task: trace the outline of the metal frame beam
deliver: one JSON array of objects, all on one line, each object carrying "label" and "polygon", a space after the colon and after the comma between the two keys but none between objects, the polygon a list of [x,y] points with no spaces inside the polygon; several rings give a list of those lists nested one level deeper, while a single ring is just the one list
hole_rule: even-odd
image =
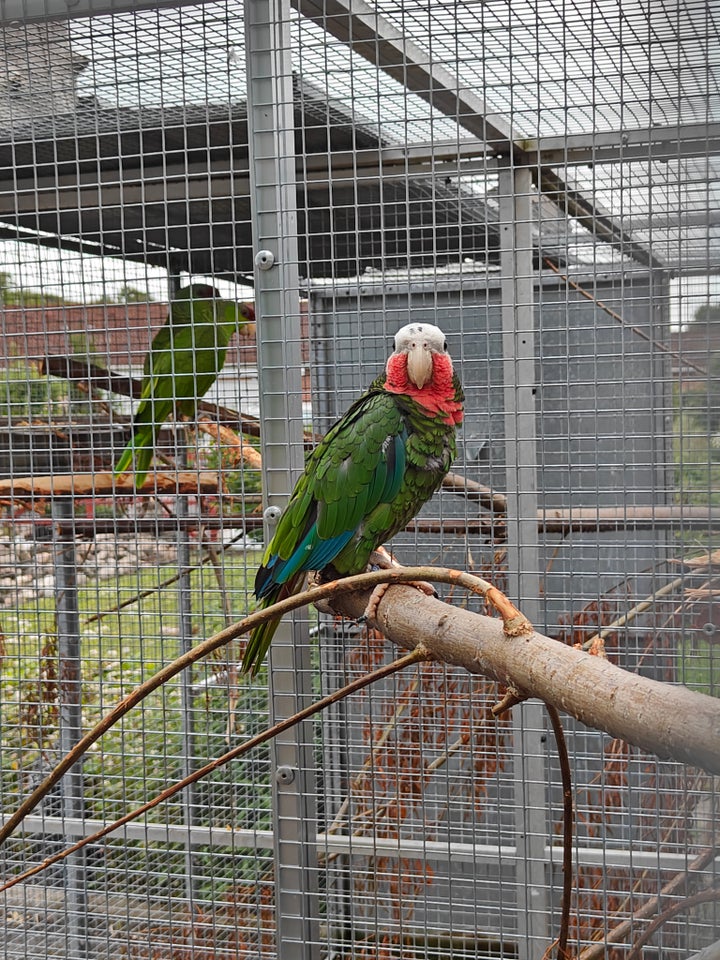
[{"label": "metal frame beam", "polygon": [[51,19],[65,19],[77,17],[88,17],[100,14],[112,14],[194,5],[210,0],[0,0],[0,24],[13,24],[25,22],[44,21]]},{"label": "metal frame beam", "polygon": [[669,125],[565,135],[518,141],[529,162],[551,166],[560,166],[591,163],[595,165],[616,162],[646,162],[658,160],[684,159],[703,156],[713,153],[720,154],[720,122]]},{"label": "metal frame beam", "polygon": [[[125,202],[143,203],[173,199],[222,199],[251,195],[248,169],[228,170],[228,162],[205,163],[158,165],[156,176],[147,164],[134,175],[131,170],[104,170],[65,174],[54,173],[14,180],[13,190],[0,194],[0,215],[22,210],[35,211],[39,199],[48,196],[47,209],[78,209],[78,191],[94,199],[94,205]],[[410,174],[419,176],[453,172],[457,175],[494,172],[496,165],[494,158],[487,158],[487,152],[476,144],[444,142],[437,145],[424,145],[410,148],[394,147],[309,156],[296,161],[296,176],[299,184],[312,188],[314,184],[356,179],[359,170],[363,172],[362,179],[404,179]],[[152,196],[153,186],[157,191],[157,197]]]},{"label": "metal frame beam", "polygon": [[[491,113],[486,102],[474,90],[464,87],[446,68],[429,62],[426,54],[362,0],[291,0],[299,12],[322,23],[326,30],[447,116],[479,138],[481,155],[487,148],[498,156],[512,155],[518,163],[533,167],[536,186],[569,216],[576,219],[595,235],[645,266],[668,270],[672,265],[656,257],[583,194],[566,183],[549,167],[577,164],[680,159],[720,151],[720,124],[693,124],[595,132],[559,137],[518,139],[503,116]],[[32,5],[26,0],[0,0],[0,21],[10,24],[52,18],[178,7],[203,0],[48,0]],[[348,158],[330,161],[331,178],[349,176],[363,164],[345,162]],[[367,166],[378,168],[371,174],[385,180],[389,156]],[[454,162],[441,144],[426,162],[430,164],[444,158],[449,163]],[[319,166],[310,172],[307,185],[324,180],[324,172]],[[460,144],[460,151],[473,150],[470,145]]]},{"label": "metal frame beam", "polygon": [[[58,653],[58,747],[61,757],[71,751],[82,737],[83,723],[82,649],[78,593],[76,540],[72,526],[74,515],[73,497],[55,497],[52,504],[53,528],[53,560],[55,579],[55,600]],[[64,885],[66,897],[68,951],[74,956],[85,959],[89,954],[87,915],[87,850],[81,850],[70,855],[64,865]],[[68,771],[60,781],[60,800],[63,818],[82,818],[85,805],[84,797],[85,785],[82,761]]]},{"label": "metal frame beam", "polygon": [[490,149],[498,155],[514,151],[513,135],[510,127],[502,116],[492,114],[484,100],[473,91],[460,85],[456,77],[443,67],[430,63],[426,54],[363,0],[291,0],[293,6],[299,13],[321,24],[326,31],[383,71],[445,115],[457,120],[459,124],[479,138]]},{"label": "metal frame beam", "polygon": [[[327,855],[381,856],[409,858],[425,857],[436,862],[461,863],[492,863],[515,861],[521,855],[516,847],[511,845],[479,844],[457,841],[435,841],[420,839],[319,833],[316,839],[318,852]],[[273,831],[225,828],[140,821],[125,824],[109,835],[147,843],[191,843],[198,846],[210,846],[230,849],[247,848],[272,852],[274,845]],[[572,849],[576,866],[602,866],[622,869],[684,871],[688,862],[686,854],[654,850],[606,847],[601,845],[593,847],[576,846]],[[102,820],[30,815],[24,819],[17,833],[42,834],[60,834],[77,839],[91,835],[107,826],[109,822]],[[559,846],[545,844],[542,857],[548,865],[558,862],[560,852]],[[720,868],[720,854],[696,876],[711,875]],[[8,818],[0,816],[0,825]]]},{"label": "metal frame beam", "polygon": [[532,166],[535,185],[569,216],[577,219],[600,239],[611,244],[643,265],[664,269],[665,265],[623,231],[611,218],[597,208],[581,193],[562,181],[552,170],[535,162],[504,118],[490,112],[485,101],[472,90],[462,86],[456,77],[442,66],[431,63],[421,49],[390,24],[363,0],[292,0],[293,5],[301,14],[322,24],[326,31],[393,78],[474,135],[499,157],[512,157],[517,165]]}]

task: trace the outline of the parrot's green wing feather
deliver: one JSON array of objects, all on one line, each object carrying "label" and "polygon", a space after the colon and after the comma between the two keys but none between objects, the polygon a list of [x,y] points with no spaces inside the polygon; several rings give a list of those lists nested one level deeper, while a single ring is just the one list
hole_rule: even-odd
[{"label": "parrot's green wing feather", "polygon": [[[300,590],[306,571],[325,571],[334,577],[363,571],[373,550],[401,530],[438,489],[456,454],[455,431],[462,418],[462,388],[452,369],[443,332],[432,325],[410,323],[401,329],[395,337],[395,350],[386,365],[386,371],[328,433],[311,454],[267,548],[255,579],[255,593],[261,610]],[[251,632],[243,659],[242,672],[255,674],[270,644],[280,618],[274,617]],[[411,358],[414,374],[427,371],[421,382],[409,373]]]},{"label": "parrot's green wing feather", "polygon": [[[151,463],[157,436],[162,426],[176,407],[187,416],[194,413],[196,401],[205,394],[215,380],[224,362],[232,330],[225,322],[217,323],[212,288],[200,286],[185,288],[172,303],[167,321],[156,334],[144,361],[144,375],[140,400],[133,422],[133,435],[115,466],[116,476],[135,466],[135,488],[142,486]],[[223,321],[230,312],[223,305]]]},{"label": "parrot's green wing feather", "polygon": [[158,362],[163,356],[171,351],[173,344],[173,329],[169,318],[164,325],[157,332],[151,344],[150,349],[146,355],[143,368],[144,378],[151,377]]},{"label": "parrot's green wing feather", "polygon": [[361,527],[366,518],[380,502],[393,500],[404,477],[407,430],[401,410],[388,393],[376,392],[361,398],[329,432],[313,452],[264,557],[263,565],[268,571],[272,583],[281,584],[297,572],[321,569],[329,563]]},{"label": "parrot's green wing feather", "polygon": [[[356,402],[313,451],[266,552],[256,579],[256,592],[261,606],[267,606],[298,589],[305,571],[322,569],[333,562],[346,551],[353,556],[353,565],[362,570],[375,543],[375,535],[367,536],[364,529],[380,506],[392,504],[401,488],[405,474],[405,452],[408,435],[406,420],[402,409],[393,396],[381,390],[373,390]],[[278,623],[272,621],[252,632],[243,659],[243,672],[256,672],[266,653]]]}]

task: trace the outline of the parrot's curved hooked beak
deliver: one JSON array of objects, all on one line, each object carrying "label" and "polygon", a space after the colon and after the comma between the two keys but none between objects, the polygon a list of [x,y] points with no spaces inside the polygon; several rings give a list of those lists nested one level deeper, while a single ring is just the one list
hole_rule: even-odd
[{"label": "parrot's curved hooked beak", "polygon": [[433,374],[433,363],[432,352],[427,345],[420,337],[418,340],[410,345],[407,351],[407,374],[408,378],[418,389],[422,389],[431,379]]},{"label": "parrot's curved hooked beak", "polygon": [[221,302],[220,310],[223,322],[229,324],[237,326],[240,336],[254,339],[256,333],[255,312],[253,305],[247,302],[225,301]]},{"label": "parrot's curved hooked beak", "polygon": [[239,330],[240,335],[246,338],[254,340],[256,335],[256,317],[254,305],[246,302],[241,302],[238,306],[238,311],[239,317],[243,322],[240,323]]}]

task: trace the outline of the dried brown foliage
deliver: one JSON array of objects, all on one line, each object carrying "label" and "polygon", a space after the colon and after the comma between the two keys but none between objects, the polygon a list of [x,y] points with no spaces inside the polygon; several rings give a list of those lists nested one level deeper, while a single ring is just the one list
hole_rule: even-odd
[{"label": "dried brown foliage", "polygon": [[59,703],[58,646],[56,633],[50,633],[43,636],[37,675],[31,679],[24,679],[20,681],[22,693],[16,723],[19,738],[24,750],[37,750],[43,755],[56,746]]},{"label": "dried brown foliage", "polygon": [[[587,842],[603,845],[608,839],[628,839],[617,828],[632,819],[633,845],[650,850],[690,850],[697,844],[690,825],[703,777],[685,768],[665,767],[622,741],[615,738],[605,746],[601,771],[576,792],[576,819]],[[603,940],[609,930],[632,915],[674,877],[670,871],[584,866],[577,870],[574,908],[571,923],[571,939],[587,942]],[[661,597],[629,623],[637,651],[635,669],[652,668],[653,676],[666,682],[677,682],[677,629],[685,615],[686,604],[695,602],[691,589],[679,590]],[[618,592],[589,603],[573,617],[564,618],[558,638],[569,645],[582,644],[605,627],[610,629],[605,641],[608,655],[613,660],[625,655],[625,626],[613,632],[611,628],[627,605],[628,584],[622,584]],[[627,952],[626,945],[606,948],[606,960],[622,960]],[[663,942],[666,949],[685,947],[679,938],[666,931]]]},{"label": "dried brown foliage", "polygon": [[139,943],[126,955],[134,960],[251,960],[276,956],[274,889],[270,882],[257,884],[237,884],[227,898],[211,911],[197,909],[191,918],[186,908],[178,908],[178,915],[173,925],[161,924],[133,930],[132,937]]},{"label": "dried brown foliage", "polygon": [[[348,809],[349,822],[332,824],[358,837],[442,839],[452,803],[454,820],[459,814],[469,823],[481,818],[489,784],[505,766],[509,718],[496,719],[490,710],[498,697],[496,684],[437,662],[420,663],[412,676],[403,675],[393,695],[383,699],[369,692],[362,741],[370,746],[360,774],[351,782]],[[434,877],[432,867],[423,859],[378,855],[370,857],[353,856],[351,861],[353,894],[356,904],[371,903],[374,911],[382,914],[382,926],[397,931],[355,943],[353,958],[396,958],[403,955],[401,934]],[[371,631],[349,654],[350,669],[365,673],[387,658],[387,642],[377,631]],[[441,799],[428,800],[428,793],[440,770],[448,787]]]}]

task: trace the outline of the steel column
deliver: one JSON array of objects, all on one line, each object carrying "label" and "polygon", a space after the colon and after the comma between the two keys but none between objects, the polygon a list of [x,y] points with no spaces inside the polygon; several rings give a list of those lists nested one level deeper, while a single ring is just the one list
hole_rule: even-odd
[{"label": "steel column", "polygon": [[[535,381],[536,360],[531,191],[532,181],[530,168],[515,166],[511,161],[501,167],[499,184],[502,290],[503,376],[504,388],[506,483],[508,508],[507,531],[508,595],[534,623],[538,618],[539,572]],[[530,960],[541,955],[548,943],[548,905],[545,855],[546,837],[545,806],[536,796],[545,783],[544,709],[537,701],[529,701],[513,709],[514,753],[514,784],[516,825],[519,960]]]},{"label": "steel column", "polygon": [[[179,625],[179,654],[185,653],[194,646],[193,627],[193,608],[191,582],[191,546],[190,529],[185,522],[189,516],[189,496],[183,493],[176,498],[176,526],[177,566],[181,574],[177,583],[177,593]],[[180,674],[182,729],[182,751],[180,773],[182,778],[189,776],[197,766],[197,755],[193,692],[194,670],[191,666]],[[185,891],[189,910],[194,910],[197,898],[198,878],[191,832],[198,820],[197,800],[197,785],[191,784],[183,793],[183,818],[187,832],[183,841],[185,848]],[[188,436],[186,426],[177,418],[174,425],[175,461],[180,471],[188,468]],[[172,272],[168,284],[168,293],[170,301],[174,300],[181,288],[178,272]]]},{"label": "steel column", "polygon": [[[59,757],[67,754],[82,738],[82,701],[81,642],[75,540],[72,524],[74,513],[74,501],[72,497],[58,497],[53,500],[52,507],[54,526],[53,560],[55,580],[55,598],[58,662],[59,702]],[[65,862],[65,875],[67,956],[73,960],[88,957],[86,850],[81,850],[71,855]],[[62,819],[82,819],[84,815],[84,789],[82,760],[63,776],[60,784]]]},{"label": "steel column", "polygon": [[[302,407],[300,299],[298,261],[294,124],[289,0],[255,0],[245,4],[245,21],[250,169],[258,331],[258,354],[264,490],[268,536],[272,531],[273,512],[282,510],[304,461]],[[276,876],[277,955],[306,960],[319,957],[316,836],[317,832],[312,725],[307,723],[276,739],[273,744],[274,840]],[[287,617],[276,634],[270,657],[271,714],[274,720],[294,714],[312,697],[312,675],[306,616]]]}]

